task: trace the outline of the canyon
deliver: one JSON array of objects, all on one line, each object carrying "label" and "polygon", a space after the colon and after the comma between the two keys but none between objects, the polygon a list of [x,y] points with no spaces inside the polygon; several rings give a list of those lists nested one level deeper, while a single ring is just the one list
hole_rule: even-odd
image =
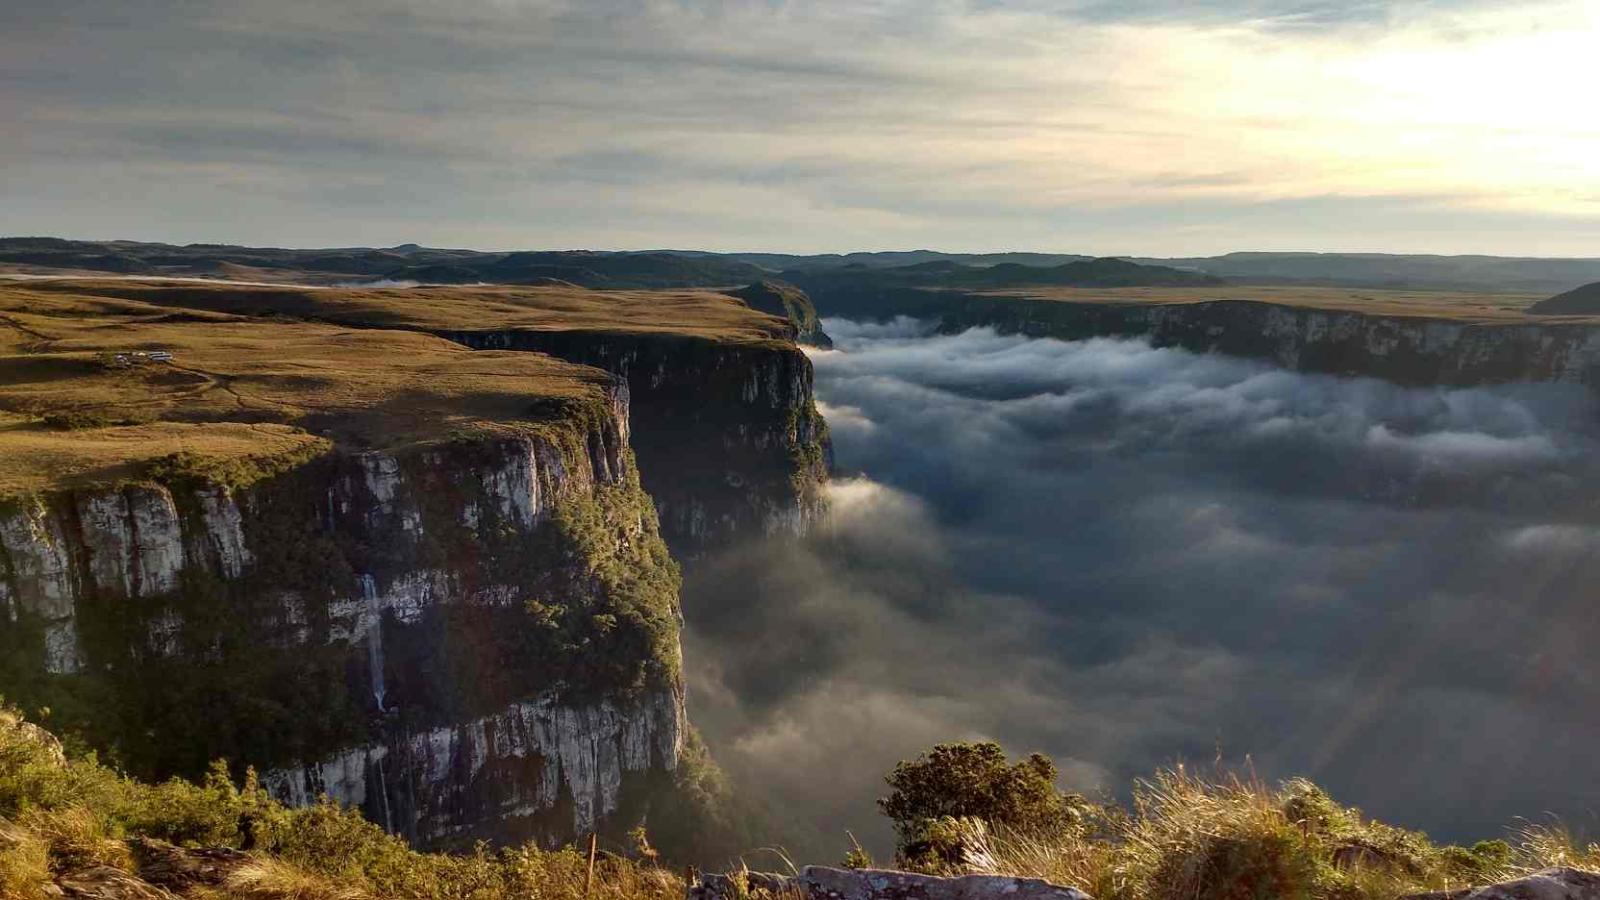
[{"label": "canyon", "polygon": [[831,435],[815,403],[812,366],[797,341],[828,347],[818,314],[871,322],[915,317],[946,336],[972,330],[1074,341],[1103,336],[1260,361],[1296,371],[1373,377],[1403,385],[1471,386],[1530,380],[1590,385],[1600,364],[1600,324],[1585,317],[1528,317],[1532,297],[1219,286],[1202,280],[1167,287],[815,290],[768,281],[724,292],[691,287],[594,291],[569,284],[387,287],[325,287],[138,279],[44,278],[0,286],[7,464],[0,473],[0,605],[5,621],[0,691],[140,776],[199,775],[214,758],[253,768],[272,795],[297,806],[330,797],[422,847],[461,847],[474,841],[562,843],[591,830],[618,836],[636,823],[714,819],[694,781],[707,777],[684,697],[680,568],[750,539],[800,540],[827,522]]},{"label": "canyon", "polygon": [[1525,381],[1591,384],[1600,372],[1600,318],[1587,315],[1539,315],[1528,312],[1543,296],[1535,294],[1360,290],[1282,286],[997,289],[983,292],[802,281],[824,315],[868,321],[887,321],[902,316],[926,320],[942,333],[953,334],[974,327],[991,327],[1001,333],[1072,340],[1106,337],[1143,339],[1153,346],[1263,360],[1296,371],[1379,378],[1400,384],[1465,386]]}]

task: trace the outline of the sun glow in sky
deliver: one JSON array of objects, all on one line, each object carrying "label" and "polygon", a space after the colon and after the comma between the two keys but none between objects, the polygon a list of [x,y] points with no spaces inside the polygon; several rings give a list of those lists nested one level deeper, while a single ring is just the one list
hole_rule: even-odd
[{"label": "sun glow in sky", "polygon": [[1600,126],[1591,60],[1600,40],[1600,5],[1592,2],[1202,2],[797,2],[474,0],[457,4],[396,0],[246,2],[242,0],[23,0],[0,37],[0,196],[0,233],[313,245],[419,243],[492,247],[688,247],[809,251],[910,247],[1179,255],[1246,249],[1372,250],[1592,256],[1600,253]]}]

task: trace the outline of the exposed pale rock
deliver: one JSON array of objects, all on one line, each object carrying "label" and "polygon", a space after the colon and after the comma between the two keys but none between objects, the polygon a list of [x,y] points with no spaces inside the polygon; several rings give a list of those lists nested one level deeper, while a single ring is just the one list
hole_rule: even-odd
[{"label": "exposed pale rock", "polygon": [[419,622],[425,610],[431,606],[452,602],[459,595],[450,573],[439,569],[408,571],[381,587],[371,575],[360,575],[357,580],[357,594],[329,603],[330,640],[359,641],[373,629],[384,614],[391,614],[399,624],[407,625]]},{"label": "exposed pale rock", "polygon": [[1410,895],[1402,900],[1600,900],[1600,874],[1565,867],[1548,869],[1520,878],[1479,888],[1450,892],[1435,892]]},{"label": "exposed pale rock", "polygon": [[4,548],[10,582],[9,601],[15,609],[35,615],[45,620],[45,649],[47,670],[55,674],[76,673],[81,665],[74,615],[76,590],[72,570],[70,550],[58,517],[49,514],[41,503],[27,503],[0,516],[0,547]]},{"label": "exposed pale rock", "polygon": [[1039,879],[997,875],[976,875],[941,877],[889,870],[865,869],[858,870],[808,866],[796,877],[761,873],[740,873],[733,875],[702,875],[698,884],[692,884],[687,891],[688,900],[736,900],[749,895],[736,881],[744,878],[747,888],[763,891],[775,896],[803,895],[811,900],[1090,900],[1089,895],[1075,888],[1055,885]]},{"label": "exposed pale rock", "polygon": [[175,895],[122,870],[107,866],[97,866],[58,876],[56,883],[62,896],[71,900],[175,900]]},{"label": "exposed pale rock", "polygon": [[133,488],[128,491],[128,506],[130,513],[138,596],[156,596],[175,590],[184,564],[183,538],[178,516],[171,494],[166,488]]},{"label": "exposed pale rock", "polygon": [[96,589],[105,594],[123,597],[133,596],[134,542],[127,496],[118,490],[77,496],[76,501],[79,522],[90,576]]},{"label": "exposed pale rock", "polygon": [[253,557],[247,546],[243,532],[243,520],[240,509],[230,493],[220,488],[202,488],[196,492],[201,514],[204,552],[214,563],[218,572],[225,578],[238,578],[253,561]]},{"label": "exposed pale rock", "polygon": [[386,454],[368,453],[358,457],[364,484],[374,503],[374,512],[384,514],[392,512],[392,505],[400,484],[400,466],[398,460]]},{"label": "exposed pale rock", "polygon": [[[515,523],[525,528],[535,525],[538,515],[544,511],[537,471],[536,456],[532,442],[518,442],[514,451],[505,454],[500,465],[483,473],[483,482],[486,493],[493,499],[503,520]],[[475,529],[479,512],[473,506],[469,526]]]},{"label": "exposed pale rock", "polygon": [[625,773],[675,768],[683,746],[685,729],[682,699],[675,691],[661,690],[634,702],[601,701],[581,706],[562,705],[552,697],[516,704],[494,716],[392,737],[384,742],[344,751],[325,760],[267,773],[262,782],[282,802],[302,807],[325,795],[344,805],[358,807],[379,820],[403,806],[387,795],[414,797],[415,821],[395,821],[392,829],[433,841],[481,823],[460,817],[459,800],[485,778],[498,778],[510,760],[538,761],[534,780],[497,783],[493,801],[477,812],[476,819],[497,819],[534,814],[550,808],[565,794],[573,803],[572,834],[582,834],[617,808]]},{"label": "exposed pale rock", "polygon": [[0,546],[4,546],[10,566],[15,598],[22,609],[44,618],[67,618],[74,612],[75,587],[72,578],[72,559],[58,518],[48,515],[40,504],[34,503],[0,517]]}]

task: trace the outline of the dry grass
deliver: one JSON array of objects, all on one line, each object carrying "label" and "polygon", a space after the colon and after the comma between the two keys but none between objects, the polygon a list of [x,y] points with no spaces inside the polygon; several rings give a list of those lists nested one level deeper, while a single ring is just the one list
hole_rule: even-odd
[{"label": "dry grass", "polygon": [[1181,769],[1163,772],[1138,786],[1131,811],[1110,810],[1084,827],[1046,835],[993,832],[978,823],[967,823],[962,839],[965,871],[1024,875],[1080,887],[1101,900],[1392,900],[1406,894],[1479,885],[1555,865],[1600,868],[1600,845],[1580,846],[1560,828],[1539,828],[1522,831],[1515,846],[1494,840],[1465,848],[1433,845],[1425,836],[1368,820],[1357,810],[1338,805],[1308,782],[1295,779],[1273,788],[1251,777],[1224,774],[1207,779]]},{"label": "dry grass", "polygon": [[280,860],[267,857],[258,857],[231,873],[226,882],[226,894],[239,900],[367,900],[370,895],[354,887],[332,883],[327,879]]},{"label": "dry grass", "polygon": [[[512,433],[546,422],[573,403],[598,403],[610,378],[600,371],[527,352],[478,352],[426,335],[171,310],[138,301],[12,286],[0,288],[0,496],[76,484],[126,480],[177,452],[239,470],[261,467],[267,460],[303,457],[333,445],[351,449],[390,448],[467,434]],[[173,361],[118,366],[108,359],[115,353],[158,350],[173,353]]]},{"label": "dry grass", "polygon": [[128,847],[115,832],[110,822],[103,816],[83,806],[70,806],[54,809],[29,809],[20,819],[18,823],[44,840],[53,867],[59,870],[78,870],[101,866],[132,872],[133,859]]},{"label": "dry grass", "polygon": [[0,819],[0,896],[9,900],[34,900],[45,897],[46,886],[51,884],[48,844],[41,836]]},{"label": "dry grass", "polygon": [[1526,308],[1548,297],[1544,294],[1417,290],[1393,290],[1287,285],[1227,285],[1223,286],[1096,288],[1045,287],[982,292],[990,295],[1020,297],[1058,302],[1109,304],[1153,304],[1192,303],[1225,299],[1245,300],[1305,308],[1360,312],[1371,315],[1418,317],[1501,324],[1534,324],[1568,321],[1600,322],[1600,317],[1527,316]]},{"label": "dry grass", "polygon": [[701,289],[600,291],[574,287],[502,286],[426,286],[410,288],[356,288],[215,284],[137,279],[53,279],[17,283],[18,289],[128,299],[166,307],[246,315],[270,314],[328,322],[424,330],[537,330],[643,334],[676,334],[737,343],[784,341],[789,327],[783,319],[749,309],[743,302],[715,291]]}]

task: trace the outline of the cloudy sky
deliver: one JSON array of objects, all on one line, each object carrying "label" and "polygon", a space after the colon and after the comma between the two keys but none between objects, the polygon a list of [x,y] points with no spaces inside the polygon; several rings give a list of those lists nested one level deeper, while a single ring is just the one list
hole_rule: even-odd
[{"label": "cloudy sky", "polygon": [[0,32],[0,233],[312,245],[359,244],[825,251],[922,247],[1177,255],[1253,248],[1592,255],[1600,241],[1600,122],[1594,114],[1592,51],[1600,40],[1600,8],[1591,2],[1159,0],[868,0],[850,3],[716,0],[9,0]]}]

